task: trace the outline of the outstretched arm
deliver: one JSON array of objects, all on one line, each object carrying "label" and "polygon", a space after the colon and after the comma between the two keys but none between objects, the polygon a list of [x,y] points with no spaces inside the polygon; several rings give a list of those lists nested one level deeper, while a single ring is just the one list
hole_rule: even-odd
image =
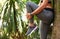
[{"label": "outstretched arm", "polygon": [[48,0],[43,0],[42,4],[35,10],[32,12],[32,15],[38,14],[40,12],[45,8],[48,3]]}]

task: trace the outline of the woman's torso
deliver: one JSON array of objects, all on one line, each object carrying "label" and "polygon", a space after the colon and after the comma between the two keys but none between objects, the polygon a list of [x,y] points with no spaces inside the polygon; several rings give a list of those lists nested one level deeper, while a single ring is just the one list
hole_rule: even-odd
[{"label": "woman's torso", "polygon": [[[52,0],[48,0],[48,4],[47,4],[46,8],[52,8],[51,1]],[[43,1],[44,0],[41,0],[41,4]]]}]

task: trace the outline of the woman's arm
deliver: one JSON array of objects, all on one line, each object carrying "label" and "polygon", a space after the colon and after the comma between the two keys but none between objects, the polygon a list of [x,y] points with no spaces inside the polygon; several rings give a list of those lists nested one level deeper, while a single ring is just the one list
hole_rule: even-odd
[{"label": "woman's arm", "polygon": [[48,0],[43,0],[42,4],[35,10],[30,14],[34,15],[37,14],[43,10],[46,6],[48,4]]}]

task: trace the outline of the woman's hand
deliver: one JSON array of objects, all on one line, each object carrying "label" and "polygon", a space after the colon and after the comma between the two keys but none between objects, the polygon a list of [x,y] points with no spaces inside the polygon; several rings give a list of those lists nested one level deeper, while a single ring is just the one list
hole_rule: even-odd
[{"label": "woman's hand", "polygon": [[33,17],[29,14],[31,13],[27,13],[26,15],[27,19],[31,19]]}]

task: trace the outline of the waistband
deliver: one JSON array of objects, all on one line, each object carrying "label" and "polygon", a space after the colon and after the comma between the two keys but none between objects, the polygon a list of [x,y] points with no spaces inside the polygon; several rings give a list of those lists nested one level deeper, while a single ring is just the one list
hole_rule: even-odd
[{"label": "waistband", "polygon": [[48,10],[54,12],[54,9],[50,8],[45,8],[43,9]]}]

